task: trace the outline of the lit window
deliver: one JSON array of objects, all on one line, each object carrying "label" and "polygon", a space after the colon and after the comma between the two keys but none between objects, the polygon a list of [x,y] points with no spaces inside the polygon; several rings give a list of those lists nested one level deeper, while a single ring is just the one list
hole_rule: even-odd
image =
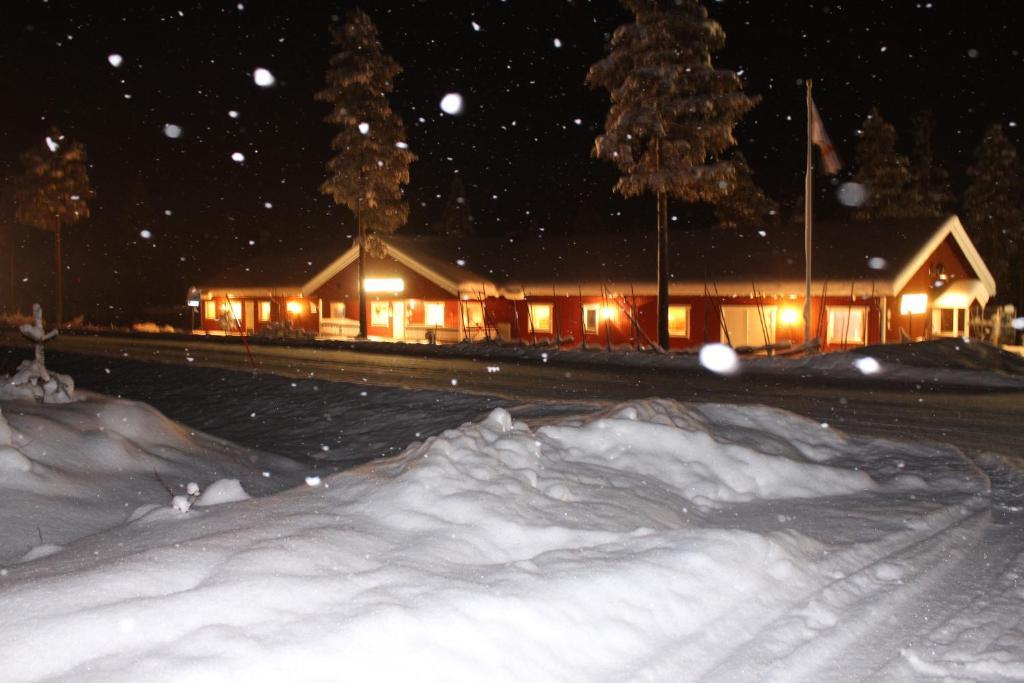
[{"label": "lit window", "polygon": [[287,312],[293,315],[297,315],[303,312],[303,306],[301,301],[293,300],[287,301],[286,308]]},{"label": "lit window", "polygon": [[668,307],[668,319],[669,335],[672,337],[689,337],[689,316],[690,307],[686,305],[673,305]]},{"label": "lit window", "polygon": [[901,297],[900,308],[901,315],[914,314],[921,314],[926,312],[928,304],[928,298],[927,294],[905,294]]},{"label": "lit window", "polygon": [[318,308],[316,303],[310,300],[309,305],[309,313],[312,315],[316,315],[318,312]]},{"label": "lit window", "polygon": [[271,301],[260,301],[259,304],[258,320],[261,322],[266,322],[270,320],[271,314]]},{"label": "lit window", "polygon": [[443,302],[425,302],[425,324],[429,326],[442,327],[445,323],[445,306]]},{"label": "lit window", "polygon": [[482,328],[484,324],[483,306],[481,302],[475,301],[466,301],[462,303],[465,327],[470,328]]},{"label": "lit window", "polygon": [[329,305],[330,318],[335,319],[341,319],[345,318],[346,306],[344,302],[330,302]]},{"label": "lit window", "polygon": [[834,344],[864,344],[866,328],[866,308],[859,306],[847,307],[841,306],[833,307],[827,307],[828,316],[827,343]]},{"label": "lit window", "polygon": [[598,334],[600,306],[596,304],[588,304],[583,306],[583,318],[584,332],[587,334]]},{"label": "lit window", "polygon": [[210,320],[215,320],[218,316],[217,311],[217,307],[216,302],[212,300],[204,301],[204,318]]},{"label": "lit window", "polygon": [[386,327],[390,326],[391,308],[390,302],[384,301],[375,301],[371,303],[371,325],[377,327]]},{"label": "lit window", "polygon": [[233,301],[227,301],[222,303],[221,308],[222,313],[229,313],[233,319],[240,320],[242,315],[242,306],[241,302],[232,300]]},{"label": "lit window", "polygon": [[549,304],[530,304],[529,308],[532,325],[535,332],[550,333],[552,330],[552,306]]}]

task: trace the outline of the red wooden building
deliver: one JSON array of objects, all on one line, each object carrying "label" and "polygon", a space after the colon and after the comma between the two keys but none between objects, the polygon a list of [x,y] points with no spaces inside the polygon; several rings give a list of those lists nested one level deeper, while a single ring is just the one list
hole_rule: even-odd
[{"label": "red wooden building", "polygon": [[[653,234],[455,240],[417,236],[389,238],[386,258],[368,258],[365,277],[370,338],[416,342],[490,339],[592,346],[641,344],[656,337],[655,258]],[[815,228],[811,313],[812,332],[826,348],[837,349],[905,338],[967,335],[995,290],[994,280],[956,216],[944,219],[819,225]],[[803,341],[804,259],[800,226],[758,230],[682,232],[670,236],[669,324],[672,349],[722,341],[738,347]],[[256,334],[290,327],[323,338],[351,338],[358,332],[355,247],[335,256],[311,250],[289,255],[273,255],[232,269],[202,288],[202,330],[209,333]]]}]

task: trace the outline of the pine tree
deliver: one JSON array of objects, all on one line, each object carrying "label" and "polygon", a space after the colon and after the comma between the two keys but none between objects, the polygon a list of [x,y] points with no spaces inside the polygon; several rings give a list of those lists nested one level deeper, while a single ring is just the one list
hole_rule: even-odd
[{"label": "pine tree", "polygon": [[736,144],[733,130],[739,119],[756,105],[757,99],[743,94],[741,81],[734,71],[713,68],[711,55],[723,49],[726,33],[697,0],[619,0],[622,5],[634,13],[636,22],[620,26],[613,35],[608,56],[592,65],[587,76],[588,85],[609,90],[611,102],[603,135],[596,137],[594,156],[614,162],[622,174],[613,189],[628,198],[652,191],[657,202],[658,314],[658,342],[668,348],[668,196],[689,202],[714,201],[726,194],[736,175],[732,163],[718,156]]},{"label": "pine tree", "polygon": [[934,119],[931,111],[925,110],[914,117],[913,126],[914,133],[913,138],[914,145],[911,153],[910,182],[908,201],[912,207],[913,215],[936,217],[947,215],[954,203],[948,173],[934,157]]},{"label": "pine tree", "polygon": [[62,296],[62,265],[61,228],[90,216],[88,201],[93,197],[86,166],[86,151],[83,145],[64,136],[54,127],[43,145],[34,146],[21,155],[23,174],[16,189],[16,218],[20,223],[43,230],[55,232],[56,278],[56,325],[60,326],[63,319]]},{"label": "pine tree", "polygon": [[735,181],[730,184],[730,192],[714,205],[715,228],[734,228],[758,226],[777,222],[779,209],[778,203],[766,195],[753,179],[753,172],[745,156],[740,150],[731,157],[736,174]]},{"label": "pine tree", "polygon": [[[1024,171],[1015,146],[1007,137],[1002,127],[997,124],[988,129],[975,153],[974,163],[967,171],[969,183],[964,195],[964,214],[966,226],[997,282],[997,290],[1004,301],[1014,301],[1015,283],[1019,286],[1024,257]],[[1017,301],[1018,305],[1024,305],[1024,301]]]},{"label": "pine tree", "polygon": [[855,211],[855,216],[861,220],[871,220],[912,217],[916,208],[906,200],[911,178],[909,159],[896,151],[896,129],[883,119],[877,109],[872,109],[863,126],[863,132],[856,151],[857,169],[855,180],[867,189],[867,198],[863,206]]},{"label": "pine tree", "polygon": [[367,337],[366,297],[363,285],[366,253],[382,258],[387,249],[378,236],[391,234],[407,222],[409,209],[401,187],[409,183],[409,166],[416,158],[405,141],[405,129],[401,118],[391,109],[387,96],[393,89],[393,79],[402,72],[401,65],[383,52],[377,29],[366,12],[356,9],[349,13],[343,26],[331,26],[332,44],[338,50],[330,59],[324,88],[315,94],[316,99],[334,105],[325,121],[339,128],[330,145],[337,154],[327,162],[328,178],[321,186],[321,192],[332,197],[335,203],[346,206],[355,216],[357,227],[358,262],[359,338]]},{"label": "pine tree", "polygon": [[448,237],[467,237],[473,235],[475,230],[472,214],[469,205],[465,186],[460,175],[456,174],[453,178],[448,197],[439,222],[436,227],[435,232]]}]

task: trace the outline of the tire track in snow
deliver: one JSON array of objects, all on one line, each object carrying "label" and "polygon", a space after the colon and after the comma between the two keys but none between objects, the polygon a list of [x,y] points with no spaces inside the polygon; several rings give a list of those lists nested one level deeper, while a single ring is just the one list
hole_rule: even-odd
[{"label": "tire track in snow", "polygon": [[791,606],[778,618],[765,624],[755,637],[741,644],[703,679],[714,681],[728,681],[755,677],[759,680],[863,680],[877,674],[898,659],[908,643],[918,642],[940,622],[945,622],[993,585],[991,556],[980,550],[990,547],[985,534],[991,526],[991,514],[987,508],[972,513],[883,554],[840,579],[827,584]]}]

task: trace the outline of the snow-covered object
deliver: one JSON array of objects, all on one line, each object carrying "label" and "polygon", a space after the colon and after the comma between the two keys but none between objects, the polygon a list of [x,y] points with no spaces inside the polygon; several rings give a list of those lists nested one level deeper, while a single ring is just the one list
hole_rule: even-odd
[{"label": "snow-covered object", "polygon": [[[171,509],[168,488],[181,494],[189,481],[213,481],[226,477],[240,480],[247,490],[257,496],[300,484],[306,468],[292,461],[245,448],[207,436],[173,422],[148,405],[78,391],[75,402],[59,406],[44,405],[33,401],[0,405],[0,570],[42,542],[67,546],[79,538],[123,524],[142,506],[151,506],[138,516],[150,520],[181,520],[181,516]],[[0,577],[0,592],[5,587]]]},{"label": "snow-covered object", "polygon": [[45,343],[58,335],[56,328],[48,332],[44,330],[41,306],[37,303],[33,305],[33,324],[21,324],[19,328],[21,334],[34,343],[34,359],[21,362],[13,377],[0,379],[0,398],[14,398],[33,399],[47,403],[67,403],[74,400],[74,382],[69,376],[48,371],[45,365]]},{"label": "snow-covered object", "polygon": [[195,501],[194,505],[200,507],[218,505],[246,500],[251,498],[245,491],[238,479],[219,479],[208,486]]},{"label": "snow-covered object", "polygon": [[[891,661],[859,660],[845,634],[872,633],[867,655],[925,659],[930,666],[944,653],[939,635],[933,640],[893,636],[890,623],[935,628],[936,604],[928,603],[928,624],[896,600],[930,582],[958,556],[991,563],[994,556],[972,551],[986,479],[953,449],[850,438],[780,410],[731,406],[689,406],[655,400],[631,402],[588,418],[562,418],[535,429],[497,409],[486,418],[413,445],[399,456],[324,478],[324,487],[297,489],[183,516],[163,508],[142,508],[127,525],[81,539],[51,557],[8,567],[0,587],[0,660],[12,680],[72,679],[79,681],[281,680],[478,681],[785,679],[790,666],[809,679],[862,679]],[[989,634],[1006,657],[1024,652],[1024,645]],[[814,639],[834,636],[834,647],[817,656]],[[1010,611],[1001,622],[1009,629],[1020,620]]]}]

